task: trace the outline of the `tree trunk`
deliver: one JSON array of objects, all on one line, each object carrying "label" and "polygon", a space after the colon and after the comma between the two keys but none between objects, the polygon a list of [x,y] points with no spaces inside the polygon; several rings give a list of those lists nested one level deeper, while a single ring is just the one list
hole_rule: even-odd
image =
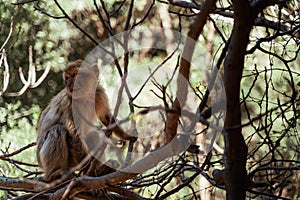
[{"label": "tree trunk", "polygon": [[224,137],[225,141],[225,161],[224,159],[225,167],[224,180],[226,188],[226,196],[227,200],[240,200],[245,199],[246,194],[247,182],[246,162],[247,158],[247,148],[242,134],[241,123],[241,117],[240,100],[239,96],[240,92],[240,81],[241,81],[244,63],[244,58],[247,45],[249,41],[249,36],[252,26],[249,2],[245,0],[233,0],[233,6],[235,17],[234,25],[229,45],[228,52],[224,62],[224,71],[225,87],[227,102],[227,106]]}]

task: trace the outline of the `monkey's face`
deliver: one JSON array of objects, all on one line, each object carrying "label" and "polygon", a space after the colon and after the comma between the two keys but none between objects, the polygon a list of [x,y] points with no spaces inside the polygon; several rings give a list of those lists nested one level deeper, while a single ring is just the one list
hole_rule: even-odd
[{"label": "monkey's face", "polygon": [[95,93],[98,82],[99,71],[97,66],[95,65],[91,65],[80,60],[78,60],[73,63],[70,64],[64,71],[64,80],[65,82],[68,95],[74,97],[72,98],[84,97],[88,97],[94,94]]}]

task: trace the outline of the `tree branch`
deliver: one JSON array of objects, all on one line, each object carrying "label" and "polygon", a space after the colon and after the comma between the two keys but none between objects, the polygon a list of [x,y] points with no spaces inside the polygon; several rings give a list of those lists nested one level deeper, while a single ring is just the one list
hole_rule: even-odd
[{"label": "tree branch", "polygon": [[[190,66],[196,42],[207,20],[208,16],[212,11],[216,1],[214,0],[206,0],[201,11],[197,16],[195,20],[191,25],[188,34],[183,51],[180,62],[179,75],[177,81],[177,92],[175,101],[172,107],[175,110],[180,110],[180,104],[182,105],[185,103],[187,95],[187,90],[189,79],[190,70]],[[168,113],[166,127],[166,139],[168,143],[174,138],[177,132],[178,121],[180,114],[178,113]]]}]

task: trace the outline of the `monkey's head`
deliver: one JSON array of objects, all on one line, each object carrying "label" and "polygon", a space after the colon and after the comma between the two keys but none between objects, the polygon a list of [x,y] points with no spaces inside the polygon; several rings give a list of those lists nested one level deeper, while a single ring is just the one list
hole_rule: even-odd
[{"label": "monkey's head", "polygon": [[64,71],[63,76],[66,86],[67,90],[71,92],[73,91],[74,83],[76,79],[79,69],[83,62],[82,60],[78,60],[74,62],[68,65],[68,66]]},{"label": "monkey's head", "polygon": [[[73,97],[76,90],[76,96],[80,95],[81,96],[87,95],[91,94],[88,92],[93,92],[96,87],[97,87],[98,83],[99,69],[98,71],[97,65],[93,66],[81,60],[76,60],[76,61],[68,65],[68,67],[64,70],[63,77],[65,82],[68,95],[73,95]],[[75,85],[75,81],[76,79],[76,83]]]}]

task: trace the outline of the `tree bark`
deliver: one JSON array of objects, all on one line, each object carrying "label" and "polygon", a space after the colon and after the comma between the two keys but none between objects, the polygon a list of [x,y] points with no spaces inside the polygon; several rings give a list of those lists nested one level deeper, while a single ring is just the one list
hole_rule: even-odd
[{"label": "tree bark", "polygon": [[242,134],[241,123],[240,92],[240,81],[241,81],[244,64],[244,60],[247,44],[248,46],[250,32],[252,27],[251,13],[249,3],[247,0],[233,0],[234,18],[234,24],[227,55],[224,62],[224,76],[227,105],[224,136],[225,142],[225,158],[224,162],[225,166],[224,180],[226,188],[226,196],[227,200],[240,200],[245,199],[246,195],[247,181],[246,163],[247,157],[247,145],[246,145]]},{"label": "tree bark", "polygon": [[202,31],[205,24],[206,24],[208,15],[212,12],[213,8],[215,5],[216,0],[206,0],[203,4],[201,11],[198,14],[195,20],[191,25],[186,39],[185,44],[182,55],[180,61],[179,75],[177,81],[177,91],[176,98],[171,108],[179,112],[168,113],[167,117],[166,128],[166,144],[170,143],[176,135],[177,133],[178,120],[180,116],[180,106],[184,105],[186,101],[188,88],[188,83],[189,79],[191,62],[195,46],[198,39]]}]

